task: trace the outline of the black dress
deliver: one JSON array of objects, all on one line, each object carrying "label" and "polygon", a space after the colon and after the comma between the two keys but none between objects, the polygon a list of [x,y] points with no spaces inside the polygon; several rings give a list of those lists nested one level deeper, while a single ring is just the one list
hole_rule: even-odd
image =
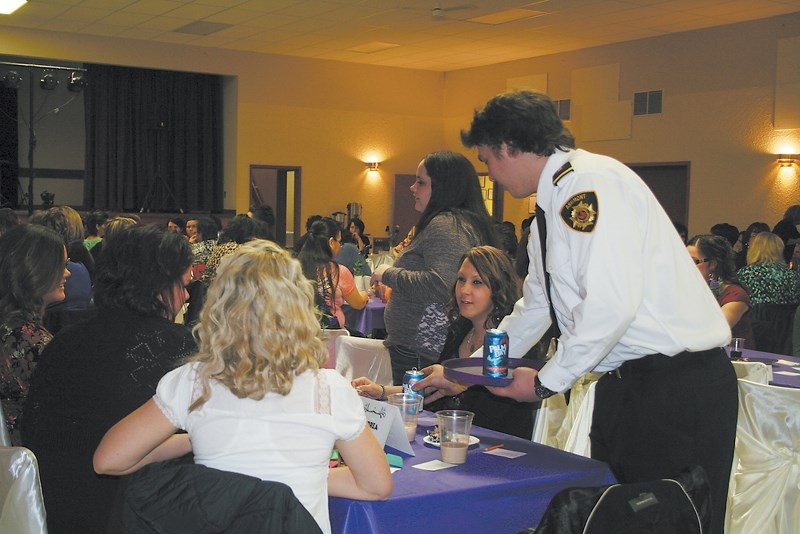
[{"label": "black dress", "polygon": [[[474,385],[458,395],[445,397],[426,405],[425,409],[434,412],[447,409],[459,409],[471,411],[475,414],[473,421],[474,425],[486,428],[527,439],[531,439],[534,421],[533,410],[538,407],[538,403],[530,403],[518,402],[511,399],[493,395],[484,386]],[[440,356],[439,363],[458,357],[459,346],[472,328],[471,321],[460,317],[449,327],[445,344]]]},{"label": "black dress", "polygon": [[101,309],[95,319],[74,324],[61,331],[42,353],[32,378],[29,395],[23,412],[22,431],[23,444],[34,452],[38,458],[49,533],[105,532],[111,507],[120,478],[95,475],[92,458],[99,441],[110,427],[151,398],[161,377],[197,350],[188,328],[161,318],[143,317],[123,309]]}]

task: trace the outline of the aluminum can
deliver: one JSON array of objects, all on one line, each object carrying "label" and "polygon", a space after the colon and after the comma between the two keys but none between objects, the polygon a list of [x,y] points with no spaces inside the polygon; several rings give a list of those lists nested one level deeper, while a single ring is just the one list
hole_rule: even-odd
[{"label": "aluminum can", "polygon": [[424,378],[425,374],[415,368],[413,368],[405,372],[402,382],[402,392],[411,395],[420,395],[421,393],[412,389],[412,386]]},{"label": "aluminum can", "polygon": [[483,352],[483,375],[493,378],[503,378],[508,376],[508,357],[509,339],[508,334],[504,331],[496,329],[490,329],[485,332]]}]

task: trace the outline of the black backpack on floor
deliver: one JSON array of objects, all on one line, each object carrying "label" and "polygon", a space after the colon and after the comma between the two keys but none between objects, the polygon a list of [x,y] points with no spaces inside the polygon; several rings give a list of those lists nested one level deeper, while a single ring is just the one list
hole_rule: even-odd
[{"label": "black backpack on floor", "polygon": [[546,509],[538,526],[519,534],[604,534],[659,533],[704,534],[709,532],[711,519],[710,491],[705,471],[699,466],[693,466],[673,479],[663,479],[637,483],[618,484],[595,487],[580,487],[564,489],[555,495]]}]

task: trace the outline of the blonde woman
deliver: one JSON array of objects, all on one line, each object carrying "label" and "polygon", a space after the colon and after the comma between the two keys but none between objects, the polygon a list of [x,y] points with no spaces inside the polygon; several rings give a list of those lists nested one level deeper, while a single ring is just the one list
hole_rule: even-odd
[{"label": "blonde woman", "polygon": [[748,288],[752,304],[798,304],[800,300],[800,274],[788,268],[783,255],[784,244],[780,237],[770,232],[760,232],[750,240],[747,255],[747,265],[738,271],[738,275],[743,284]]},{"label": "blonde woman", "polygon": [[[315,314],[312,283],[305,278],[299,263],[275,243],[257,239],[243,245],[222,260],[195,332],[200,347],[198,353],[190,362],[167,374],[160,382],[155,397],[109,430],[93,455],[96,473],[118,475],[130,473],[151,462],[177,457],[193,450],[195,462],[217,469],[241,473],[288,484],[325,533],[331,531],[328,513],[328,495],[368,500],[384,499],[391,493],[392,483],[385,455],[366,423],[361,401],[348,382],[333,370],[319,369],[328,356]],[[348,466],[329,470],[328,461],[332,449],[336,446]],[[186,430],[187,434],[174,434],[179,429]]]}]

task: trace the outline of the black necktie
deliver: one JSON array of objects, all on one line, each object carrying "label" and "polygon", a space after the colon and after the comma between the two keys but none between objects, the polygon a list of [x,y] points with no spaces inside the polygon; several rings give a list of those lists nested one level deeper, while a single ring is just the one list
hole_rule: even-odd
[{"label": "black necktie", "polygon": [[545,213],[541,206],[537,204],[535,218],[539,234],[540,246],[540,251],[545,280],[545,287],[549,304],[550,314],[555,331],[556,337],[560,337],[561,332],[556,317],[552,302],[550,274],[547,270],[546,255],[546,239],[547,233],[546,226]]}]

